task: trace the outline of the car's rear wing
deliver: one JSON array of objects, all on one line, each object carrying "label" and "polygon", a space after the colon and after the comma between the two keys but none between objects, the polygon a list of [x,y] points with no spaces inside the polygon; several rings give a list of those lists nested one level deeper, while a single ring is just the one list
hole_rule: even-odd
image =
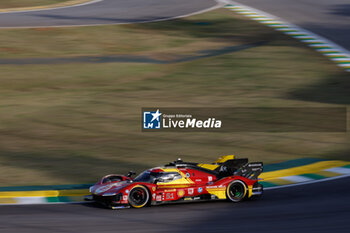
[{"label": "car's rear wing", "polygon": [[258,176],[262,173],[263,169],[263,163],[261,162],[250,162],[252,163],[247,163],[247,164],[241,167],[241,168],[234,172],[234,175],[240,176],[254,180],[258,179]]},{"label": "car's rear wing", "polygon": [[215,163],[219,166],[214,170],[218,172],[218,177],[225,177],[229,176],[236,175],[244,177],[251,179],[258,179],[258,176],[262,173],[263,169],[263,163],[261,162],[251,162],[249,163],[247,158],[236,158],[229,156],[223,156],[217,161],[216,162],[220,161],[219,163]]},{"label": "car's rear wing", "polygon": [[237,175],[252,179],[257,179],[263,170],[263,162],[255,162],[249,163],[247,158],[237,158],[233,155],[225,155],[227,156],[222,156],[213,163],[210,164],[200,163],[184,162],[180,159],[179,159],[164,166],[189,166],[195,167],[198,169],[205,169],[206,172],[210,172],[217,176],[220,179],[224,177],[232,176],[233,175]]}]

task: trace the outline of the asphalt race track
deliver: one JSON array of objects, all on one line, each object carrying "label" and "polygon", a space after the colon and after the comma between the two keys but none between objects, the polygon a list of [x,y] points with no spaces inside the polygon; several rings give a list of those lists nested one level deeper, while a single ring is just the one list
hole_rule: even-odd
[{"label": "asphalt race track", "polygon": [[[213,0],[110,0],[101,0],[100,2],[79,6],[68,7],[60,9],[44,10],[24,12],[0,13],[0,27],[40,27],[57,26],[92,25],[129,23],[136,23],[169,19],[209,9],[218,5],[217,1]],[[265,11],[313,32],[322,36],[350,50],[350,4],[349,0],[274,0],[237,0],[237,2]]]},{"label": "asphalt race track", "polygon": [[287,21],[324,37],[340,45],[350,51],[350,0],[237,0],[236,2],[258,9],[279,17]]},{"label": "asphalt race track", "polygon": [[[0,27],[40,27],[57,26],[92,25],[132,23],[136,23],[169,19],[210,9],[218,5],[217,1],[213,0],[110,0],[101,0],[100,2],[79,6],[68,7],[60,9],[33,11],[26,12],[0,13]],[[322,36],[350,50],[350,4],[349,0],[260,0],[237,0],[237,2],[265,11],[313,32]]]},{"label": "asphalt race track", "polygon": [[44,205],[10,206],[0,206],[0,232],[10,233],[15,232],[27,233],[68,232],[97,232],[101,233],[108,232],[145,232],[149,233],[164,232],[203,232],[207,233],[220,232],[261,232],[276,233],[287,232],[294,233],[333,232],[342,233],[349,232],[350,206],[350,177],[324,182],[265,191],[264,196],[259,200],[248,201],[236,204],[224,201],[220,202],[175,204],[148,207],[141,209],[112,210],[100,208],[90,204]]},{"label": "asphalt race track", "polygon": [[45,10],[13,13],[0,13],[0,27],[34,27],[81,25],[119,24],[122,23],[135,23],[151,21],[162,20],[189,14],[207,9],[218,5],[217,1],[211,0],[126,0],[102,0],[102,1],[91,4],[79,6],[62,8],[62,9]]}]

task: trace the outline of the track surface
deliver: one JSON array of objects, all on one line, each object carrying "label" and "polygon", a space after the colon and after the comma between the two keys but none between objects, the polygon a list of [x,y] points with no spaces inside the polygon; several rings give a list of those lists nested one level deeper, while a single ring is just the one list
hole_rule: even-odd
[{"label": "track surface", "polygon": [[[218,5],[217,1],[213,0],[116,0],[102,0],[102,1],[82,6],[68,7],[60,9],[33,11],[26,12],[0,13],[0,27],[35,27],[58,26],[97,25],[107,24],[136,23],[169,19],[209,9]],[[237,2],[265,11],[313,32],[331,40],[349,50],[350,50],[350,4],[349,0],[274,0],[237,0]]]},{"label": "track surface", "polygon": [[237,0],[236,2],[258,9],[279,17],[285,20],[322,36],[340,45],[350,51],[350,0]]},{"label": "track surface", "polygon": [[319,232],[348,232],[350,215],[350,177],[330,181],[266,191],[262,199],[235,204],[228,202],[218,202],[183,204],[156,206],[141,209],[111,210],[99,208],[91,204],[83,205],[39,205],[17,206],[0,206],[0,231],[9,233],[16,232],[26,233],[33,232],[39,233],[48,232],[142,232],[209,232],[267,232],[271,233],[276,232],[306,233]]},{"label": "track surface", "polygon": [[91,4],[80,6],[70,7],[59,9],[35,11],[11,13],[0,13],[0,27],[30,27],[39,26],[43,27],[48,26],[90,25],[109,24],[132,23],[163,20],[188,14],[208,9],[217,5],[218,3],[213,0],[126,0],[103,0],[103,1]]},{"label": "track surface", "polygon": [[[59,9],[12,13],[0,13],[0,27],[35,27],[58,26],[91,25],[131,23],[135,23],[162,20],[173,18],[209,9],[217,5],[217,1],[213,0],[117,0],[104,0],[91,4],[80,6],[70,7]],[[313,32],[331,40],[349,50],[350,50],[350,4],[349,0],[260,0],[237,0],[237,2],[265,11]]]}]

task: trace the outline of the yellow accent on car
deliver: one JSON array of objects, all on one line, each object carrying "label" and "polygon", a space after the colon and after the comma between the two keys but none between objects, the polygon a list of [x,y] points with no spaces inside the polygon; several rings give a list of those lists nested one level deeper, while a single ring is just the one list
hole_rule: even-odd
[{"label": "yellow accent on car", "polygon": [[251,185],[249,185],[248,188],[248,198],[250,198],[251,197],[253,192],[252,191],[253,186]]},{"label": "yellow accent on car", "polygon": [[194,185],[192,184],[169,184],[170,182],[166,183],[157,183],[157,187],[160,188],[164,189],[175,188],[182,188],[191,187]]},{"label": "yellow accent on car", "polygon": [[175,168],[162,168],[160,169],[164,172],[179,172],[180,173],[179,169]]},{"label": "yellow accent on car", "polygon": [[226,199],[226,189],[225,187],[223,188],[214,188],[206,189],[208,193],[214,195],[220,199]]},{"label": "yellow accent on car", "polygon": [[211,170],[214,170],[218,167],[220,166],[216,164],[205,164],[201,163],[203,164],[198,164],[197,166]]},{"label": "yellow accent on car", "polygon": [[224,155],[226,156],[221,156],[220,158],[215,161],[215,163],[223,163],[229,160],[231,160],[235,159],[235,156],[233,155]]},{"label": "yellow accent on car", "polygon": [[176,172],[180,174],[181,175],[181,179],[177,179],[169,182],[158,182],[157,185],[163,188],[172,186],[177,187],[186,187],[186,186],[194,184],[194,183],[190,178],[186,177],[186,175],[178,169],[176,168],[162,168],[163,172]]}]

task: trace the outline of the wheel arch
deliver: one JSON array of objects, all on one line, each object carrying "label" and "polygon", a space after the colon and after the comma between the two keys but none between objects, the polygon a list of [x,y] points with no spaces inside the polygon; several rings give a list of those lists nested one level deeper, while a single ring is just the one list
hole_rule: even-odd
[{"label": "wheel arch", "polygon": [[[238,202],[242,200],[247,197],[247,196],[249,193],[249,191],[247,183],[240,179],[234,179],[236,180],[232,180],[227,186],[225,191],[227,200],[230,200],[234,202]],[[232,184],[234,184],[235,183],[239,183],[243,185],[244,189],[244,194],[240,200],[238,201],[232,199],[229,194],[229,189]]]},{"label": "wheel arch", "polygon": [[[130,190],[128,197],[128,201],[129,205],[133,207],[134,208],[141,208],[147,206],[151,203],[152,199],[152,193],[150,189],[145,185],[141,184],[137,184],[133,186]],[[136,188],[141,188],[145,189],[148,195],[148,199],[146,203],[141,205],[134,205],[130,203],[130,195],[133,190],[134,189]]]}]

